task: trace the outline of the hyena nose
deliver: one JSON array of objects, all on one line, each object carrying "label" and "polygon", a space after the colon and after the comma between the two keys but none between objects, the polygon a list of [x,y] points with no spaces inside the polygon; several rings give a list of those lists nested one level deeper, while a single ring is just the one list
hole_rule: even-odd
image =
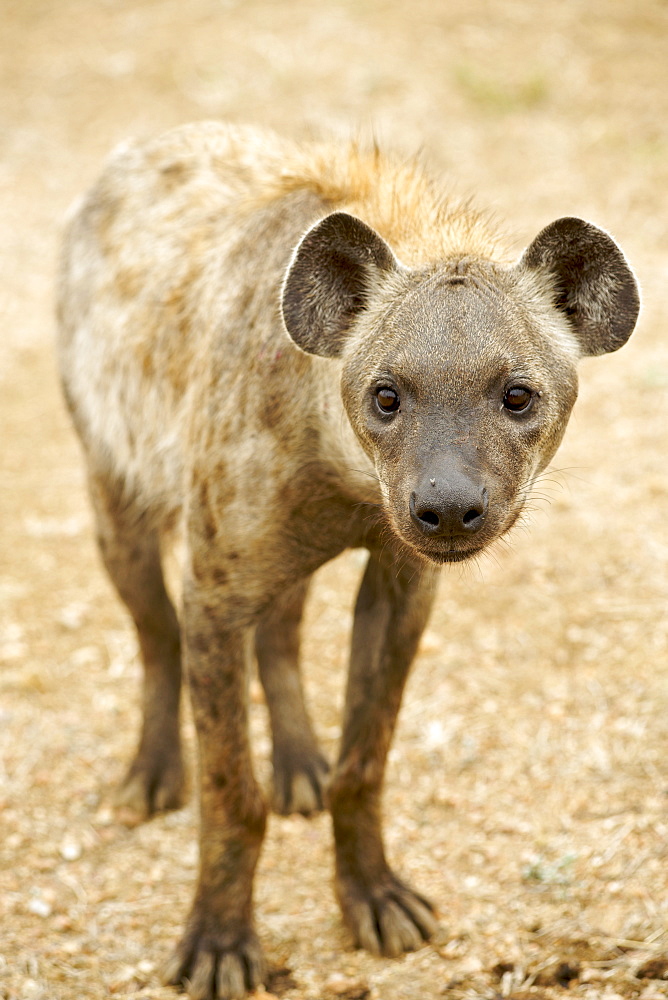
[{"label": "hyena nose", "polygon": [[468,480],[437,485],[436,479],[428,479],[429,485],[427,489],[419,488],[411,494],[409,502],[410,515],[415,526],[426,536],[470,536],[480,530],[484,523],[488,507],[488,490]]}]

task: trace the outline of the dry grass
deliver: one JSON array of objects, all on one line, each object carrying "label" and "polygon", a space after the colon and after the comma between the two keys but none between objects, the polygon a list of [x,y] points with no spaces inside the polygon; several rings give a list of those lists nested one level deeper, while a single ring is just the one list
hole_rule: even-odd
[{"label": "dry grass", "polygon": [[[258,927],[275,972],[268,990],[289,1000],[530,997],[653,998],[668,995],[668,674],[668,456],[666,306],[668,190],[668,8],[658,0],[566,0],[549,6],[525,0],[457,5],[389,0],[272,3],[267,0],[116,0],[5,0],[0,18],[0,304],[4,321],[0,349],[0,786],[0,998],[172,997],[155,972],[180,931],[197,866],[194,806],[130,831],[115,823],[106,800],[132,750],[137,719],[137,661],[128,624],[97,564],[77,447],[60,401],[51,353],[53,259],[61,218],[69,201],[92,179],[106,150],[129,134],[147,134],[184,120],[213,116],[264,123],[289,133],[373,131],[405,153],[421,147],[461,190],[513,220],[521,245],[559,214],[582,214],[614,232],[638,269],[646,305],[638,332],[620,355],[584,364],[581,400],[553,474],[538,486],[533,523],[478,566],[444,574],[442,593],[407,695],[388,775],[386,806],[389,849],[399,868],[439,903],[443,931],[433,944],[395,963],[354,951],[341,924],[330,887],[330,835],[327,817],[273,819],[257,882]],[[325,748],[335,753],[350,611],[360,558],[351,553],[323,572],[309,611],[305,653],[310,697]],[[252,707],[260,771],[266,779],[268,746],[263,705]]]}]

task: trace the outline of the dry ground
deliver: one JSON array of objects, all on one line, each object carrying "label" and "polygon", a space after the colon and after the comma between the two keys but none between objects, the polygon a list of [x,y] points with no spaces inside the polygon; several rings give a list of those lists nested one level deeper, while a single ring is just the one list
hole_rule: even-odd
[{"label": "dry ground", "polygon": [[[476,567],[444,573],[441,597],[409,687],[389,771],[386,804],[389,849],[399,868],[439,903],[443,930],[435,942],[401,961],[379,960],[353,950],[336,910],[331,883],[328,819],[273,818],[257,882],[258,927],[275,972],[267,989],[286,1000],[467,997],[656,997],[668,995],[668,617],[668,411],[665,285],[668,274],[668,6],[659,0],[468,1],[310,0],[3,0],[0,10],[0,801],[0,998],[173,997],[156,975],[186,915],[196,866],[196,825],[194,805],[131,831],[115,823],[107,794],[121,776],[135,740],[138,667],[133,636],[96,559],[78,449],[60,400],[52,355],[53,267],[59,230],[68,202],[92,180],[107,149],[129,134],[147,134],[186,120],[214,116],[265,123],[294,134],[363,129],[408,152],[421,146],[434,167],[510,222],[522,247],[549,220],[569,213],[591,218],[616,234],[640,274],[646,304],[637,333],[621,354],[583,364],[581,399],[531,527]],[[334,754],[352,597],[361,559],[354,552],[323,572],[309,612],[305,652],[310,696],[324,746]],[[264,706],[253,706],[260,769],[267,778]]]}]

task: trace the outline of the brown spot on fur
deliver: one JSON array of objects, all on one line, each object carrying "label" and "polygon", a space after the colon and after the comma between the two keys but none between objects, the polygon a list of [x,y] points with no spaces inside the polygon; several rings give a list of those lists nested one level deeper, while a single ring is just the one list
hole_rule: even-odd
[{"label": "brown spot on fur", "polygon": [[121,298],[128,299],[134,299],[140,294],[144,283],[144,276],[139,270],[132,268],[122,268],[117,271],[115,278],[115,286]]},{"label": "brown spot on fur", "polygon": [[211,543],[215,538],[217,534],[217,526],[213,516],[209,496],[209,485],[207,479],[202,479],[199,483],[199,518],[201,525],[202,531],[208,543]]},{"label": "brown spot on fur", "polygon": [[213,467],[212,472],[212,479],[216,481],[216,482],[220,482],[225,479],[227,472],[227,464],[221,461],[217,461]]},{"label": "brown spot on fur", "polygon": [[146,378],[150,378],[154,373],[154,362],[152,354],[149,352],[145,352],[141,359],[142,372]]},{"label": "brown spot on fur", "polygon": [[173,162],[162,165],[160,171],[165,194],[170,194],[178,187],[184,184],[189,179],[190,173],[186,166],[183,162],[177,160]]}]

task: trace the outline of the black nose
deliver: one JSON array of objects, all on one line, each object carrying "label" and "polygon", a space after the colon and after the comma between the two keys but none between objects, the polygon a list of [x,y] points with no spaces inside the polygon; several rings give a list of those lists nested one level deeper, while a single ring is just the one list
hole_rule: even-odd
[{"label": "black nose", "polygon": [[438,483],[435,479],[428,479],[426,487],[421,485],[410,495],[409,506],[410,514],[414,524],[426,536],[469,536],[480,530],[484,523],[488,507],[488,490],[462,475],[445,482]]}]

